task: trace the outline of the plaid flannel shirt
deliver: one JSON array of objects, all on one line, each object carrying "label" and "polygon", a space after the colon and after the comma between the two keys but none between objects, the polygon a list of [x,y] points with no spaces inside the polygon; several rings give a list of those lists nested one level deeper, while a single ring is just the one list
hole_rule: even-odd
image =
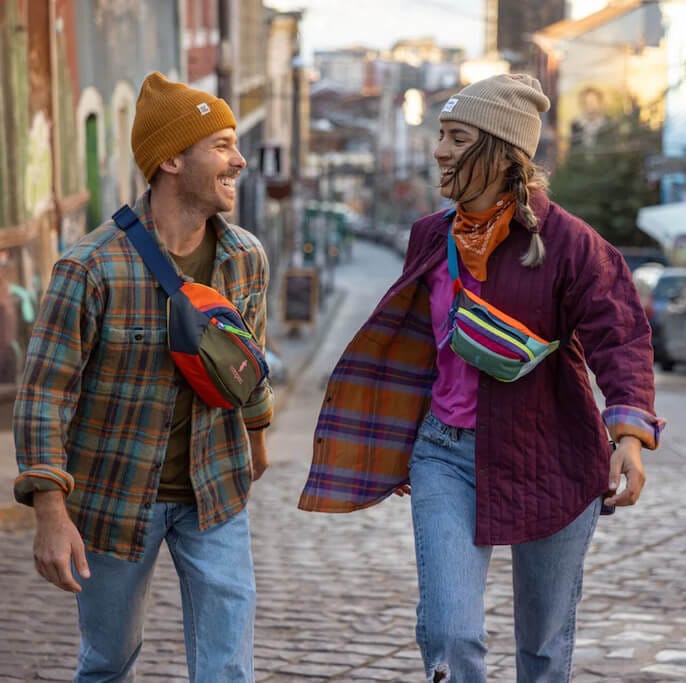
[{"label": "plaid flannel shirt", "polygon": [[[166,296],[123,231],[110,221],[87,235],[57,262],[30,341],[24,378],[16,399],[14,427],[19,475],[14,483],[16,500],[31,505],[34,491],[59,488],[65,491],[67,507],[88,548],[129,560],[140,560],[164,459],[180,379],[166,345]],[[242,410],[211,409],[196,397],[192,408],[191,477],[197,502],[201,530],[225,520],[245,507],[252,478],[251,461],[246,429],[262,429],[272,420],[272,391],[265,381]],[[269,275],[267,259],[259,242],[250,232],[229,224],[219,214],[210,220],[217,233],[217,252],[211,284],[236,304],[264,348],[266,323],[266,293]],[[133,209],[164,251],[150,215],[149,190],[138,199]]]}]

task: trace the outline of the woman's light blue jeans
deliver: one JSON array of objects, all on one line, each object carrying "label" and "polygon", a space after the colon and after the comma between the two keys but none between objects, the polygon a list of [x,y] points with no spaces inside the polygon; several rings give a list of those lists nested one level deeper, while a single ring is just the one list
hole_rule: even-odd
[{"label": "woman's light blue jeans", "polygon": [[75,683],[104,683],[134,680],[133,667],[142,645],[144,615],[155,563],[163,540],[167,542],[180,582],[186,652],[190,682],[197,683],[253,683],[253,639],[255,604],[255,585],[247,509],[242,511],[223,523],[203,532],[198,529],[197,507],[193,504],[155,503],[145,543],[145,553],[141,562],[130,562],[98,553],[88,552],[87,556],[92,578],[80,581],[84,590],[77,596],[81,634],[81,645]]},{"label": "woman's light blue jeans", "polygon": [[[484,594],[492,546],[475,546],[475,515],[474,432],[445,425],[429,412],[420,428],[410,462],[411,496],[419,588],[416,635],[429,682],[458,683],[485,683],[486,635],[484,625]],[[564,683],[570,680],[576,623],[576,608],[581,596],[584,559],[598,519],[601,503],[599,498],[568,526],[550,537],[511,546],[513,574],[517,683]]]}]

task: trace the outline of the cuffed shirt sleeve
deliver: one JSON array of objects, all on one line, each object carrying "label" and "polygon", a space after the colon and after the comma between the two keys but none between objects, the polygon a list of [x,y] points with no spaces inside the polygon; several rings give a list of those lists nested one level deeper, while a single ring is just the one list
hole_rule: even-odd
[{"label": "cuffed shirt sleeve", "polygon": [[623,436],[633,436],[639,439],[644,447],[651,450],[656,449],[659,445],[661,433],[665,425],[666,421],[646,411],[626,405],[615,405],[605,409],[602,414],[604,422],[612,439],[616,442]]},{"label": "cuffed shirt sleeve", "polygon": [[253,394],[250,400],[242,409],[243,419],[248,430],[259,430],[264,429],[270,425],[273,415],[273,394],[271,386],[265,381]]},{"label": "cuffed shirt sleeve", "polygon": [[55,490],[61,490],[67,498],[74,489],[74,479],[68,472],[45,465],[35,465],[27,469],[14,480],[14,495],[17,502],[32,506],[34,493]]}]

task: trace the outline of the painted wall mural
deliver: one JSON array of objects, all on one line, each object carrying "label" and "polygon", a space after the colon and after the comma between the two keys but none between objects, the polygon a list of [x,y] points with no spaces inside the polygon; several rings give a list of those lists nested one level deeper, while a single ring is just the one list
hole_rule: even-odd
[{"label": "painted wall mural", "polygon": [[26,211],[30,217],[36,217],[50,208],[52,201],[52,160],[49,123],[43,111],[34,115],[28,139],[28,157],[24,173],[24,195]]}]

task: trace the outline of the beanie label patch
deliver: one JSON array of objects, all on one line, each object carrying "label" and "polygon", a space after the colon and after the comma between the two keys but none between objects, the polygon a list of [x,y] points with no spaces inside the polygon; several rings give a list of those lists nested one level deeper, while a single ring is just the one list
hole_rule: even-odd
[{"label": "beanie label patch", "polygon": [[198,110],[203,116],[209,114],[211,110],[208,104],[204,102],[197,104],[196,106]]},{"label": "beanie label patch", "polygon": [[453,110],[459,99],[458,97],[451,97],[446,103],[443,108],[441,113],[451,113]]}]

